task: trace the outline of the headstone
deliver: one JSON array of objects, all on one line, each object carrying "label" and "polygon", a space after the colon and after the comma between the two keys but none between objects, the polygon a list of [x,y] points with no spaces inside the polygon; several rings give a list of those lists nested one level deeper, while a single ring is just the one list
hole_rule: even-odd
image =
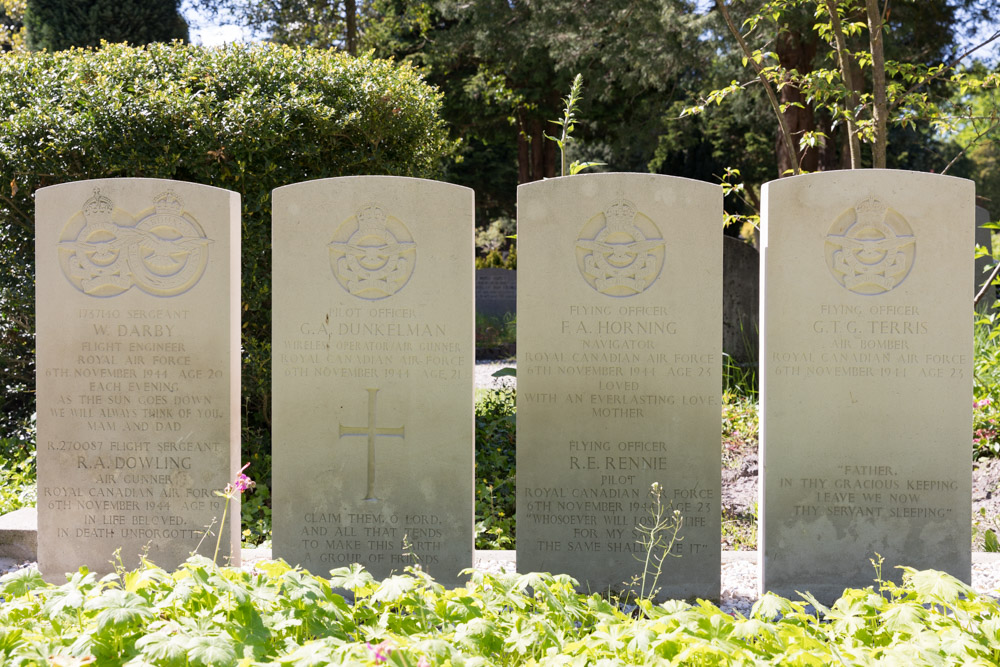
[{"label": "headstone", "polygon": [[474,304],[473,299],[473,191],[439,182],[401,177],[363,176],[310,181],[279,188],[273,192],[273,546],[275,556],[318,573],[359,562],[378,578],[417,563],[443,583],[457,584],[459,570],[471,567],[473,543],[474,430],[473,425]]},{"label": "headstone", "polygon": [[759,322],[759,252],[751,245],[735,237],[723,236],[723,351],[737,363],[756,364],[757,358]]},{"label": "headstone", "polygon": [[[722,259],[722,192],[718,186],[675,177],[641,174],[594,174],[552,179],[518,187],[518,286],[517,570],[567,573],[580,581],[582,590],[640,590],[646,553],[637,526],[651,526],[652,483],[661,485],[666,520],[678,509],[684,522],[673,556],[666,559],[657,585],[661,597],[718,597],[720,584],[720,438]],[[656,573],[647,571],[646,594]]]},{"label": "headstone", "polygon": [[[985,247],[988,255],[976,258],[975,263],[975,270],[974,293],[978,294],[985,284],[990,275],[993,263],[991,259],[992,247],[992,230],[982,226],[991,222],[989,211],[983,207],[975,206],[975,245]],[[979,310],[990,309],[996,300],[996,286],[987,289],[978,305]]]},{"label": "headstone", "polygon": [[761,445],[764,475],[761,487],[762,587],[784,596],[807,590],[826,602],[839,597],[845,587],[870,586],[876,573],[870,560],[883,557],[882,577],[899,579],[898,565],[944,570],[968,583],[970,576],[972,325],[968,294],[972,268],[974,183],[963,179],[923,173],[868,169],[797,176],[765,184],[763,191],[762,366]]},{"label": "headstone", "polygon": [[517,274],[515,270],[496,268],[485,268],[475,270],[475,296],[476,310],[478,314],[501,319],[508,315],[516,313],[516,288]]},{"label": "headstone", "polygon": [[[239,469],[240,437],[240,199],[236,193],[191,183],[152,179],[106,179],[70,183],[39,189],[36,194],[37,342],[38,543],[40,571],[49,579],[60,581],[65,573],[86,566],[96,572],[110,572],[116,549],[126,567],[136,567],[142,554],[161,567],[174,568],[195,551],[212,556],[222,520],[223,502],[213,492],[222,490]],[[222,535],[219,562],[239,563],[239,500],[231,504]]]}]

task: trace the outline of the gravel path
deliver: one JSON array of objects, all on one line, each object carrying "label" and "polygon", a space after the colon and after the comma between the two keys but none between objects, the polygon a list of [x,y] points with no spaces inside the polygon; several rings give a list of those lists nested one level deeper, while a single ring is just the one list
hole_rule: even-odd
[{"label": "gravel path", "polygon": [[499,388],[503,386],[516,386],[516,377],[509,376],[500,378],[495,378],[491,375],[500,369],[508,367],[516,369],[516,363],[513,359],[508,362],[484,361],[477,361],[475,365],[474,374],[474,386],[477,388]]}]

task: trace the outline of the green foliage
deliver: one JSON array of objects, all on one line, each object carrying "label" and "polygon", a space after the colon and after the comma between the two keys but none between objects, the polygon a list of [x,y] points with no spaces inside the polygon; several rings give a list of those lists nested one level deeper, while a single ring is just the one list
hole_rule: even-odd
[{"label": "green foliage", "polygon": [[[563,98],[564,106],[562,118],[549,121],[561,128],[560,136],[555,137],[544,134],[545,138],[556,143],[559,149],[561,165],[561,176],[567,176],[566,152],[577,121],[576,117],[579,103],[582,98],[582,75],[578,73],[573,79],[568,96]],[[574,161],[569,166],[569,175],[574,175],[590,167],[605,164],[600,162],[584,162]]]},{"label": "green foliage", "polygon": [[22,430],[33,411],[34,190],[58,183],[98,177],[155,177],[197,182],[240,192],[242,200],[243,289],[242,302],[243,461],[251,461],[255,478],[269,485],[270,417],[270,193],[275,187],[316,178],[364,174],[386,174],[420,177],[434,177],[452,147],[438,114],[441,99],[410,67],[367,57],[354,58],[336,53],[268,46],[217,48],[154,44],[141,49],[112,44],[95,51],[12,53],[0,58],[0,389],[4,393],[0,435]]},{"label": "green foliage", "polygon": [[[172,574],[147,563],[138,570],[100,578],[81,569],[60,586],[46,584],[35,570],[25,569],[0,578],[0,659],[8,665],[203,666],[265,667],[339,664],[414,666],[447,665],[601,665],[896,664],[901,665],[996,664],[1000,657],[1000,604],[944,573],[904,568],[902,586],[879,581],[879,589],[849,589],[829,608],[806,594],[797,602],[766,593],[754,606],[750,617],[730,616],[708,602],[641,603],[633,616],[597,595],[576,594],[571,577],[541,573],[492,575],[473,571],[464,587],[447,590],[417,568],[377,581],[359,565],[332,570],[328,579],[275,562],[261,563],[251,572],[216,567],[207,558],[193,557]],[[350,604],[338,591],[352,592]]]},{"label": "green foliage", "polygon": [[648,598],[656,598],[659,592],[658,583],[664,569],[663,563],[669,556],[678,558],[682,555],[674,550],[685,539],[679,535],[684,522],[680,510],[672,509],[672,503],[663,501],[663,487],[655,481],[650,488],[650,516],[648,520],[637,523],[635,530],[639,537],[637,541],[645,558],[634,557],[644,564],[640,575],[636,575],[639,581],[633,582],[633,589],[637,589],[641,607]]},{"label": "green foliage", "polygon": [[23,17],[26,0],[0,0],[0,52],[24,49],[24,34]]},{"label": "green foliage", "polygon": [[476,504],[476,549],[513,549],[515,545],[516,450],[515,445],[516,426],[515,405],[515,390],[510,388],[486,390],[477,401],[475,411],[476,450],[475,500]]},{"label": "green foliage", "polygon": [[241,541],[244,548],[251,548],[261,546],[270,546],[271,526],[271,501],[270,486],[259,481],[254,489],[245,493],[241,501]]},{"label": "green foliage", "polygon": [[759,432],[759,412],[756,398],[744,395],[725,393],[723,397],[722,414],[722,463],[728,467],[735,466],[748,452],[757,451]]},{"label": "green foliage", "polygon": [[188,41],[188,26],[179,13],[179,0],[28,0],[24,16],[27,44],[30,49],[57,51],[75,47],[98,47],[102,40],[140,45],[177,40]]},{"label": "green foliage", "polygon": [[974,331],[974,355],[973,456],[975,460],[981,457],[1000,457],[1000,322],[996,309],[983,313],[977,313]]},{"label": "green foliage", "polygon": [[493,348],[511,348],[516,342],[516,317],[509,313],[503,318],[476,313],[476,334],[475,343],[477,350]]},{"label": "green foliage", "polygon": [[477,257],[475,261],[475,265],[477,269],[486,268],[501,268],[505,269],[516,270],[517,266],[517,259],[516,246],[512,245],[509,251],[505,253],[496,248],[490,251],[483,257]]},{"label": "green foliage", "polygon": [[34,506],[36,501],[36,452],[33,442],[26,442],[16,438],[0,437],[0,515],[25,507]]}]

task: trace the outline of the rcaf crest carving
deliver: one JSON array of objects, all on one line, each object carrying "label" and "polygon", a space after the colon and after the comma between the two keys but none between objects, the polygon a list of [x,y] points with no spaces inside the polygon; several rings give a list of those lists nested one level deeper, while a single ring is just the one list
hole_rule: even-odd
[{"label": "rcaf crest carving", "polygon": [[579,270],[588,284],[600,293],[616,297],[627,297],[642,293],[656,281],[662,271],[665,255],[665,243],[659,230],[652,220],[637,210],[635,204],[620,196],[585,224],[576,243],[576,253]]},{"label": "rcaf crest carving", "polygon": [[127,212],[117,208],[110,198],[95,189],[93,196],[84,203],[81,211],[69,220],[60,237],[58,245],[59,261],[64,274],[75,287],[86,294],[97,297],[111,297],[135,288],[152,295],[168,297],[184,293],[195,285],[203,275],[208,262],[210,240],[196,220],[184,210],[182,200],[170,189],[153,198],[153,208],[140,213],[137,220]]},{"label": "rcaf crest carving", "polygon": [[915,260],[916,239],[906,219],[875,196],[870,195],[839,216],[832,225],[826,238],[825,253],[827,264],[834,278],[849,291],[864,295],[875,295],[890,291],[903,282],[912,268]]},{"label": "rcaf crest carving", "polygon": [[414,271],[416,259],[416,244],[405,225],[399,220],[389,215],[382,206],[376,203],[369,203],[360,207],[353,216],[340,225],[328,246],[332,271],[339,284],[352,295],[367,300],[383,299],[396,293],[406,285]]}]

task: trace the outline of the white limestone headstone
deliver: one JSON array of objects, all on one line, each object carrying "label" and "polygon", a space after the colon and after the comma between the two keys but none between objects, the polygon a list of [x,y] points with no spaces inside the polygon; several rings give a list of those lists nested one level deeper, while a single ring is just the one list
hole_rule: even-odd
[{"label": "white limestone headstone", "polygon": [[[165,180],[124,178],[73,182],[41,189],[36,193],[37,341],[38,545],[40,571],[52,581],[84,565],[96,572],[110,572],[116,549],[126,567],[136,567],[142,554],[161,567],[173,568],[195,551],[212,556],[223,513],[223,501],[217,495],[240,468],[240,198],[236,193],[198,184]],[[219,561],[239,564],[239,499],[234,500],[222,532]]]},{"label": "white limestone headstone", "polygon": [[972,322],[969,294],[974,222],[974,183],[963,179],[922,173],[884,170],[854,170],[804,175],[767,183],[763,190],[762,276],[761,427],[762,468],[760,541],[763,588],[786,596],[807,590],[823,601],[832,601],[847,587],[867,587],[876,576],[871,560],[884,557],[883,577],[899,579],[898,565],[944,570],[967,582],[970,578]]},{"label": "white limestone headstone", "polygon": [[358,562],[379,578],[417,563],[443,583],[456,584],[460,570],[471,567],[473,543],[474,430],[473,425],[474,304],[473,193],[467,188],[426,180],[381,175],[318,180],[281,187],[273,192],[273,555],[317,573]]},{"label": "white limestone headstone", "polygon": [[[720,420],[722,316],[722,192],[718,186],[680,178],[645,174],[591,174],[552,179],[518,187],[518,271],[517,570],[567,573],[580,581],[582,590],[640,590],[646,552],[637,526],[652,525],[651,484],[660,484],[667,519],[678,509],[684,522],[679,541],[665,563],[658,584],[660,597],[718,597],[720,584]],[[648,594],[655,574],[651,567],[646,582]]]}]

